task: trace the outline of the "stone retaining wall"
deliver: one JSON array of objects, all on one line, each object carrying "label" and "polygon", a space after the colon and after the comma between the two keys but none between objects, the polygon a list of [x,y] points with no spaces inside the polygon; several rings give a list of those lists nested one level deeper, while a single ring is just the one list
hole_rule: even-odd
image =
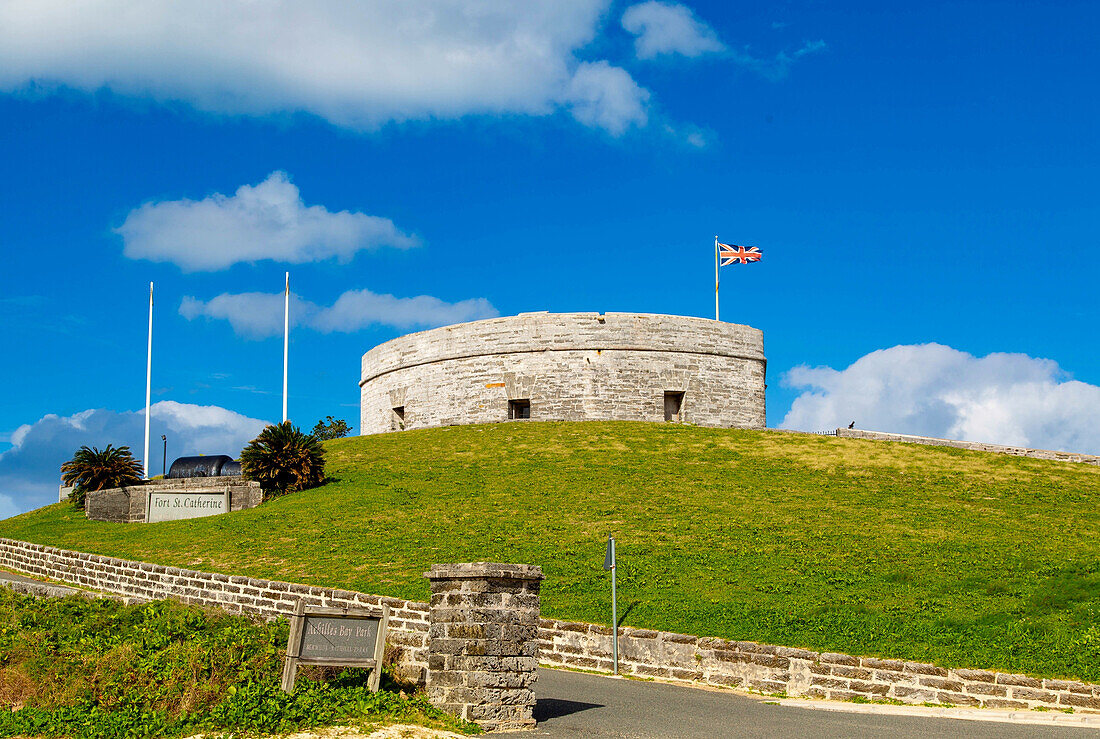
[{"label": "stone retaining wall", "polygon": [[[1100,685],[974,669],[947,669],[931,664],[851,655],[622,627],[619,640],[620,673],[791,695],[833,699],[891,699],[914,704],[929,702],[996,708],[1048,708],[1100,714]],[[342,590],[183,569],[76,552],[0,538],[0,568],[131,597],[174,600],[267,618],[290,614],[299,598],[314,606],[391,606],[392,612],[388,657],[403,678],[424,684],[428,673],[429,604]],[[611,673],[612,629],[596,625],[544,619],[540,621],[538,659],[541,664]]]},{"label": "stone retaining wall", "polygon": [[[619,633],[619,674],[687,681],[772,693],[840,700],[859,698],[874,700],[891,699],[911,704],[935,703],[996,708],[1048,708],[1100,713],[1100,685],[970,669],[945,669],[931,664],[848,655],[623,627]],[[543,619],[540,630],[540,660],[543,664],[609,672],[612,668],[612,630],[608,627]]]},{"label": "stone retaining wall", "polygon": [[230,511],[236,511],[254,507],[262,503],[263,495],[259,482],[246,480],[238,476],[222,477],[200,477],[154,480],[131,486],[90,492],[86,496],[85,507],[88,519],[118,523],[145,522],[147,496],[148,492],[197,492],[230,493]]},{"label": "stone retaining wall", "polygon": [[842,428],[837,428],[836,435],[841,438],[848,438],[900,442],[950,447],[968,450],[989,452],[1041,459],[1100,465],[1100,456],[1088,454],[999,445],[976,442],[943,439],[939,438]]},{"label": "stone retaining wall", "polygon": [[154,600],[169,598],[190,604],[220,608],[226,611],[269,619],[290,615],[299,599],[314,607],[356,607],[389,605],[391,609],[387,657],[402,678],[422,684],[426,680],[428,624],[428,604],[343,590],[198,571],[83,553],[7,539],[0,539],[0,567],[25,574],[125,596]]}]

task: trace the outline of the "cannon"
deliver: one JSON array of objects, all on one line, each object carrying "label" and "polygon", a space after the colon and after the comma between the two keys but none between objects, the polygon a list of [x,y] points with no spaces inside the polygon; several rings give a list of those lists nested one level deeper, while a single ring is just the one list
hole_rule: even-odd
[{"label": "cannon", "polygon": [[223,464],[220,474],[223,476],[242,476],[242,468],[239,460],[231,460]]},{"label": "cannon", "polygon": [[208,456],[192,456],[180,457],[173,462],[166,478],[173,479],[196,477],[241,476],[241,467],[239,461],[235,461],[229,455],[212,455]]}]

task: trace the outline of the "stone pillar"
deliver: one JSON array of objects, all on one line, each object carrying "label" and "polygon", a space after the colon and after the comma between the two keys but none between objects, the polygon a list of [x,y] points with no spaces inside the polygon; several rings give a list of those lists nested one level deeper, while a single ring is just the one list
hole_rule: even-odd
[{"label": "stone pillar", "polygon": [[539,590],[543,575],[540,567],[520,564],[477,563],[435,565],[424,575],[430,580],[431,592],[429,624],[428,694],[432,703],[452,714],[478,724],[486,730],[508,730],[534,727],[534,686],[537,675],[540,610]]}]

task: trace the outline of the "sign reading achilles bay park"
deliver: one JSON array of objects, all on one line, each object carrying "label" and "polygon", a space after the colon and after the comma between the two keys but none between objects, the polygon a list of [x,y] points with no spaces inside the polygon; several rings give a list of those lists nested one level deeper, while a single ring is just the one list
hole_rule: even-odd
[{"label": "sign reading achilles bay park", "polygon": [[227,488],[225,492],[207,491],[148,491],[146,503],[146,522],[155,522],[179,520],[220,514],[230,512],[230,494]]},{"label": "sign reading achilles bay park", "polygon": [[292,617],[285,664],[282,679],[282,690],[292,693],[298,664],[311,664],[371,668],[368,683],[370,690],[378,691],[386,637],[390,613],[388,605],[377,610],[341,608],[306,608],[304,602],[300,600]]},{"label": "sign reading achilles bay park", "polygon": [[379,620],[374,618],[353,619],[315,616],[306,613],[303,629],[300,657],[320,659],[373,659],[379,624]]}]

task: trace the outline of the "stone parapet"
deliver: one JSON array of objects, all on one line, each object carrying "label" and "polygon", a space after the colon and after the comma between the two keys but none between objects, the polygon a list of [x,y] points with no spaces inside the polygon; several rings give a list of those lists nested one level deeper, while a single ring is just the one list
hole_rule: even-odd
[{"label": "stone parapet", "polygon": [[428,695],[432,703],[458,717],[475,722],[486,730],[505,730],[529,728],[535,725],[533,714],[535,702],[533,686],[537,677],[541,568],[528,565],[485,563],[434,565],[425,575],[431,583],[428,671]]},{"label": "stone parapet", "polygon": [[838,428],[835,435],[844,438],[898,442],[948,447],[1048,460],[1100,465],[1100,456],[1096,455],[1012,446],[911,435],[842,428]]}]

